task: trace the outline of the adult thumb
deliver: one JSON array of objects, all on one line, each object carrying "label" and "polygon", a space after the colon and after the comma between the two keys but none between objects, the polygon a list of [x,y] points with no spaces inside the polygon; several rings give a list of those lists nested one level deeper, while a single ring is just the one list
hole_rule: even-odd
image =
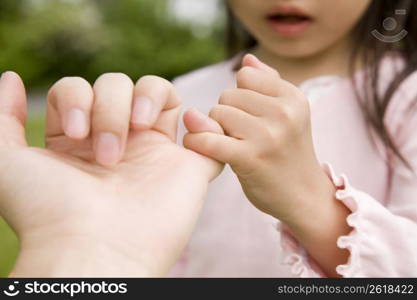
[{"label": "adult thumb", "polygon": [[25,88],[21,78],[16,73],[8,71],[8,72],[3,73],[0,79],[0,146],[11,145],[19,145],[23,146],[26,145],[25,132],[24,126],[27,112],[27,104]]}]

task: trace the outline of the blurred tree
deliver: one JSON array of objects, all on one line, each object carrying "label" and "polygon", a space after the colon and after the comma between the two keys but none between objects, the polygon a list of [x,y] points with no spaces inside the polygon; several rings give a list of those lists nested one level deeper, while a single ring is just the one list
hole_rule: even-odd
[{"label": "blurred tree", "polygon": [[153,74],[163,76],[169,79],[190,70],[222,59],[224,51],[218,35],[202,37],[194,36],[190,27],[175,20],[169,13],[166,0],[128,0],[118,1],[102,0],[80,1],[58,0],[0,0],[0,45],[2,49],[0,56],[0,70],[12,69],[21,74],[29,86],[47,86],[60,77],[71,75],[83,76],[92,81],[102,73],[111,71],[123,72],[135,79],[145,74]]},{"label": "blurred tree", "polygon": [[171,78],[194,68],[211,63],[222,58],[223,53],[221,45],[212,37],[198,38],[193,35],[190,27],[176,22],[169,14],[167,10],[167,1],[163,0],[128,0],[122,1],[96,0],[97,6],[101,12],[102,20],[105,27],[107,44],[97,56],[92,69],[104,72],[109,70],[118,71],[123,71],[136,78],[141,75],[149,73]]},{"label": "blurred tree", "polygon": [[2,6],[6,7],[8,16],[0,19],[0,41],[2,50],[0,54],[0,70],[12,69],[22,75],[26,82],[30,85],[40,86],[47,85],[58,76],[70,74],[85,74],[89,62],[97,49],[100,39],[96,37],[100,29],[90,21],[88,13],[94,9],[87,1],[75,2],[46,0],[42,1],[20,0],[1,0]]},{"label": "blurred tree", "polygon": [[19,19],[21,10],[23,3],[22,1],[17,0],[15,1],[1,1],[0,4],[0,21],[4,21],[8,19],[10,21],[14,21]]}]

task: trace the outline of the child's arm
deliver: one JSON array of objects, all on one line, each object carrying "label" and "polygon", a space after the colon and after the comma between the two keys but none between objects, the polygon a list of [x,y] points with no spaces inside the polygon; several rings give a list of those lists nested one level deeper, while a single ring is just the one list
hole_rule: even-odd
[{"label": "child's arm", "polygon": [[[417,268],[415,247],[417,240],[417,176],[404,177],[399,171],[394,178],[394,186],[388,209],[368,195],[351,187],[345,177],[337,178],[331,172],[328,165],[321,166],[314,153],[311,134],[308,102],[294,86],[280,79],[278,74],[252,56],[246,56],[243,63],[244,67],[237,74],[238,89],[227,91],[223,94],[218,105],[210,113],[210,117],[222,126],[227,135],[214,134],[209,130],[190,128],[184,139],[184,146],[223,162],[229,163],[238,176],[246,195],[257,208],[283,221],[284,239],[289,237],[287,228],[309,254],[300,273],[305,276],[315,274],[306,261],[315,262],[322,268],[321,272],[331,276],[410,276]],[[399,141],[403,146],[403,152],[417,167],[417,139],[410,134]],[[185,121],[202,117],[190,111]],[[303,252],[300,246],[297,253],[300,258]]]}]

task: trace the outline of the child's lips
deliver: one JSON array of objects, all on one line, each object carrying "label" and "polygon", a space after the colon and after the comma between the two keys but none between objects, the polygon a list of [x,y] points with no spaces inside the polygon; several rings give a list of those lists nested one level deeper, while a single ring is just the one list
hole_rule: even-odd
[{"label": "child's lips", "polygon": [[301,10],[297,8],[293,7],[281,7],[266,17],[268,23],[274,31],[275,31],[280,35],[286,37],[293,37],[297,36],[301,34],[311,26],[313,22],[313,18],[308,15]]},{"label": "child's lips", "polygon": [[295,22],[282,22],[269,20],[269,23],[271,26],[279,35],[287,37],[294,37],[301,34],[302,33],[312,25],[313,21],[311,20],[302,20]]}]

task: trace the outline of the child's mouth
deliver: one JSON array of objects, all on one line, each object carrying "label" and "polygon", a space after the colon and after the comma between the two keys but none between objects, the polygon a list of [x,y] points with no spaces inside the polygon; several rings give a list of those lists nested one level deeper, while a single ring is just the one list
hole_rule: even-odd
[{"label": "child's mouth", "polygon": [[276,32],[280,35],[286,37],[293,37],[298,35],[302,33],[312,24],[313,20],[312,18],[298,11],[292,10],[293,11],[287,10],[289,11],[275,13],[267,16],[267,21]]}]

